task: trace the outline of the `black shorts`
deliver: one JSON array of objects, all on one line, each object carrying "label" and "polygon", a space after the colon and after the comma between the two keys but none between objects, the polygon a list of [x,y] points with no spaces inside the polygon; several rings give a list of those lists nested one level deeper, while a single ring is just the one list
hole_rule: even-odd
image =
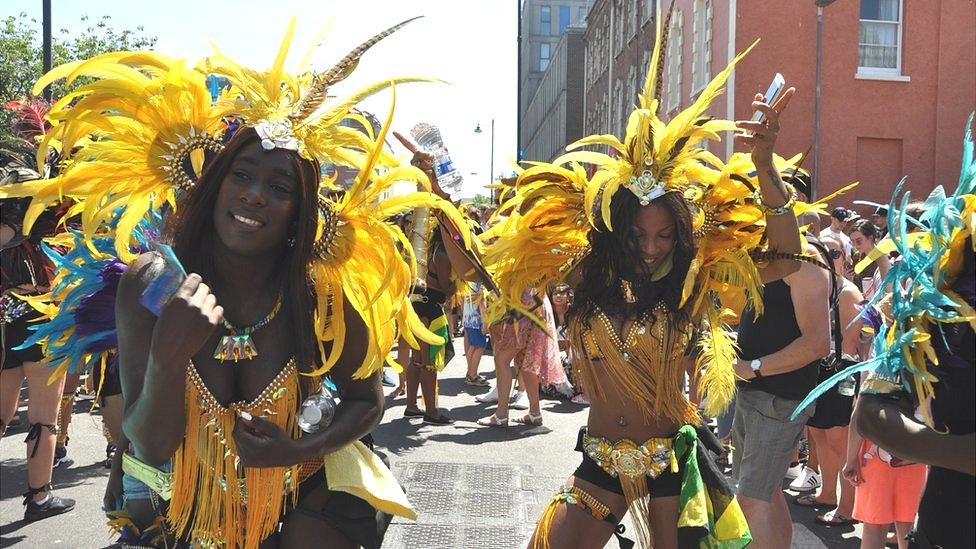
[{"label": "black shorts", "polygon": [[444,306],[447,296],[442,292],[430,288],[426,288],[422,291],[414,293],[422,298],[417,301],[412,301],[413,308],[416,313],[425,324],[429,325],[432,321],[445,314]]},{"label": "black shorts", "polygon": [[119,371],[118,356],[116,353],[112,353],[106,362],[104,372],[100,360],[92,369],[91,374],[93,378],[93,386],[99,393],[104,405],[105,398],[122,394],[121,384]]},{"label": "black shorts", "polygon": [[37,323],[32,321],[41,318],[42,314],[32,308],[28,313],[8,323],[0,323],[0,333],[2,338],[3,352],[3,361],[2,366],[3,370],[21,367],[24,363],[41,361],[44,356],[40,345],[34,345],[24,350],[13,350],[34,333],[27,327]]},{"label": "black shorts", "polygon": [[[307,494],[328,483],[323,468],[319,470],[299,485],[299,506],[288,511],[301,513],[326,522],[355,543],[366,549],[380,549],[393,516],[377,510],[364,500],[346,492],[336,491],[331,493],[321,509],[308,509],[300,507],[303,494]],[[360,440],[372,450],[373,446],[371,434]],[[382,455],[377,454],[388,467],[388,461]]]},{"label": "black shorts", "polygon": [[[575,450],[581,452],[583,456],[582,462],[572,475],[577,478],[593,484],[603,489],[623,496],[624,494],[619,478],[612,476],[597,464],[585,451],[583,447],[583,438],[586,433],[586,427],[582,427],[579,432]],[[679,460],[679,472],[673,472],[668,470],[661,473],[657,478],[647,478],[648,491],[651,498],[672,497],[680,495],[684,470],[684,464]]]}]

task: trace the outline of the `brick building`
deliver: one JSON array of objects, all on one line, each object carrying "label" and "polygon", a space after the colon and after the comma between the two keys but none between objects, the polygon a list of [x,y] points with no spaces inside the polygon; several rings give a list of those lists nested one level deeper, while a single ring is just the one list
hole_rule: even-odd
[{"label": "brick building", "polygon": [[[972,32],[976,13],[975,0],[945,0],[938,2],[914,2],[903,0],[843,0],[823,8],[823,30],[820,132],[817,181],[820,197],[854,180],[862,182],[858,188],[833,202],[848,205],[853,199],[886,200],[902,175],[909,176],[908,190],[921,199],[937,184],[953,185],[957,181],[965,121],[976,105],[976,33]],[[793,1],[787,5],[770,0],[676,0],[662,94],[662,113],[673,112],[690,104],[708,80],[756,39],[762,40],[729,79],[726,96],[712,105],[711,115],[733,119],[750,117],[752,94],[764,91],[777,71],[798,91],[785,116],[778,149],[784,156],[804,152],[814,144],[815,116],[817,7],[813,0]],[[623,124],[634,102],[637,86],[642,85],[647,57],[653,45],[654,18],[669,3],[650,0],[597,0],[591,9],[584,38],[586,52],[585,133],[623,133]],[[723,158],[732,152],[731,141],[711,146]]]}]

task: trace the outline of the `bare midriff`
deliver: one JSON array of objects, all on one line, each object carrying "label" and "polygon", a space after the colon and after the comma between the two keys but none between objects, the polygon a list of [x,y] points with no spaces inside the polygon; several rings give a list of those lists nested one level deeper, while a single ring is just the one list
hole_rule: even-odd
[{"label": "bare midriff", "polygon": [[[651,438],[669,437],[675,434],[681,426],[679,422],[660,416],[653,417],[646,421],[641,411],[641,406],[653,405],[653,403],[641,403],[631,397],[623,390],[612,383],[605,382],[603,386],[603,399],[588,394],[590,404],[587,425],[588,433],[593,436],[598,436],[614,441],[626,438],[639,443]],[[592,359],[593,366],[602,367],[600,359]]]}]

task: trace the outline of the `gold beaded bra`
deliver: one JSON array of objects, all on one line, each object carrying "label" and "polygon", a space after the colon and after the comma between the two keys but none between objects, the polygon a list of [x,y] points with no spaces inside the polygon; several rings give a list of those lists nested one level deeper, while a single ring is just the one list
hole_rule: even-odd
[{"label": "gold beaded bra", "polygon": [[589,320],[570,320],[569,333],[574,372],[589,392],[599,398],[606,398],[605,385],[611,384],[621,390],[633,401],[637,403],[646,422],[650,422],[652,418],[666,418],[680,425],[689,424],[697,426],[701,421],[696,406],[685,397],[685,359],[693,331],[690,321],[672,321],[667,304],[659,302],[652,311],[643,313],[634,320],[621,339],[607,315],[599,307]]},{"label": "gold beaded bra", "polygon": [[[296,422],[297,404],[300,399],[297,369],[293,358],[254,400],[246,402],[233,402],[226,406],[220,404],[207,388],[192,362],[187,370],[186,419],[186,436],[173,458],[173,494],[167,514],[168,521],[179,537],[206,546],[223,542],[229,547],[257,548],[260,542],[275,530],[289,500],[293,505],[297,498],[296,484],[322,466],[321,460],[289,467],[246,468],[241,465],[232,433],[237,415],[241,412],[263,417],[279,426],[292,438],[298,438],[301,434]],[[248,506],[247,501],[259,503]]]}]

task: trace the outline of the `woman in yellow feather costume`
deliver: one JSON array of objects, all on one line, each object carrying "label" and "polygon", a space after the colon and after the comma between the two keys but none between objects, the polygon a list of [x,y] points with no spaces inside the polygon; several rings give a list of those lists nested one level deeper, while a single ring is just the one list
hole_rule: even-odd
[{"label": "woman in yellow feather costume", "polygon": [[[378,137],[339,124],[359,100],[379,90],[416,78],[390,79],[341,100],[327,100],[330,87],[348,76],[368,48],[406,23],[399,24],[363,43],[326,72],[293,76],[284,71],[293,23],[269,71],[250,70],[217,53],[193,67],[153,52],[119,52],[60,67],[44,77],[38,87],[58,78],[93,77],[92,81],[58,103],[49,115],[55,126],[41,150],[56,142],[70,153],[58,178],[3,188],[5,196],[33,196],[32,213],[65,196],[75,198],[88,242],[110,224],[118,256],[130,264],[119,286],[116,314],[125,404],[124,430],[132,449],[123,458],[126,515],[119,518],[142,545],[174,539],[197,546],[258,547],[274,535],[282,547],[313,539],[331,546],[379,547],[383,538],[375,522],[376,510],[412,518],[415,514],[387,468],[360,441],[380,420],[383,408],[379,374],[398,332],[413,345],[442,342],[418,320],[406,297],[417,272],[413,256],[404,258],[396,244],[410,248],[404,233],[387,219],[414,208],[431,208],[456,227],[466,227],[452,204],[430,192],[428,177],[415,167],[396,165],[381,148],[392,114]],[[136,225],[158,207],[168,210],[165,235],[172,247],[137,256],[131,248]],[[323,414],[328,398],[313,399],[327,373],[342,395],[328,421],[298,413],[303,399]],[[321,176],[320,162],[343,164],[360,170],[352,189],[339,193]],[[381,195],[396,181],[414,181],[421,191],[381,200]],[[212,75],[226,79],[228,86],[213,100],[206,84]],[[470,248],[470,232],[459,229],[455,240]]]},{"label": "woman in yellow feather costume", "polygon": [[[715,120],[705,114],[741,55],[706,86],[695,103],[666,123],[658,118],[660,75],[667,39],[659,28],[647,79],[622,141],[611,135],[588,136],[568,148],[605,144],[616,151],[615,157],[592,151],[572,151],[550,164],[533,164],[522,172],[501,211],[509,216],[491,230],[500,238],[488,249],[486,260],[500,287],[505,308],[517,304],[525,288],[545,288],[564,281],[575,288],[575,300],[567,317],[572,364],[591,402],[587,427],[580,430],[577,446],[583,461],[540,517],[530,548],[601,547],[615,533],[626,548],[634,544],[622,538],[621,517],[629,508],[641,547],[744,547],[752,538],[732,492],[703,447],[719,445],[702,425],[697,407],[684,396],[686,372],[696,377],[707,415],[719,415],[735,393],[735,345],[723,322],[728,314],[721,299],[743,294],[755,304],[761,290],[761,274],[749,254],[762,245],[788,255],[799,251],[799,232],[791,208],[795,201],[777,175],[787,164],[772,155],[779,115],[792,90],[777,105],[753,104],[766,115],[768,125]],[[756,133],[739,139],[752,149],[752,156],[736,155],[726,165],[700,145],[738,127]],[[597,171],[588,178],[583,164],[596,164]]]}]

